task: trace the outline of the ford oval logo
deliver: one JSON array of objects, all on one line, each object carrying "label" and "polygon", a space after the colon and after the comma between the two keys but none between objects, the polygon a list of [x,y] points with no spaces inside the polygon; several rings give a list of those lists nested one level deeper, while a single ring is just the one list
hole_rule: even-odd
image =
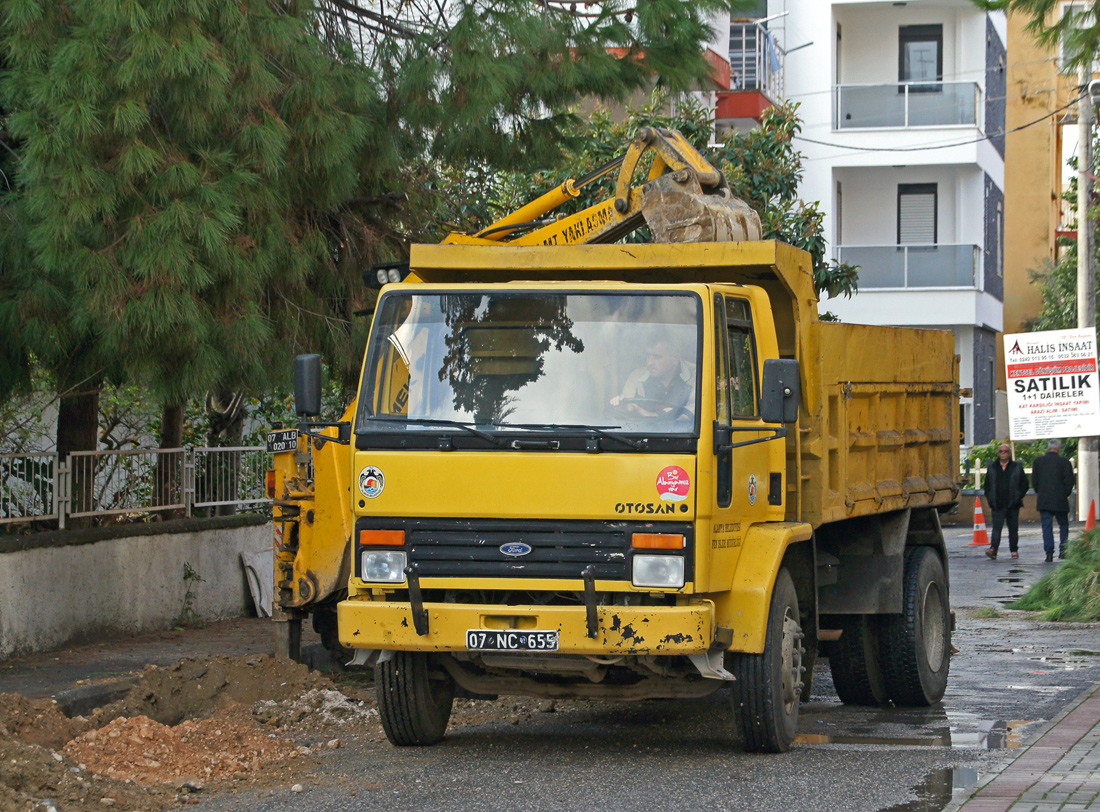
[{"label": "ford oval logo", "polygon": [[520,557],[529,554],[533,549],[530,545],[520,542],[511,542],[500,546],[499,550],[505,555],[511,557]]}]

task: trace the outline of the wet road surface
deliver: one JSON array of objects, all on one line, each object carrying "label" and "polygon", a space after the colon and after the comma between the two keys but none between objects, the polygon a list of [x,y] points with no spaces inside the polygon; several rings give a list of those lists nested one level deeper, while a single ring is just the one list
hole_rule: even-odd
[{"label": "wet road surface", "polygon": [[970,547],[971,529],[948,529],[952,605],[958,616],[951,678],[942,704],[921,710],[848,708],[837,700],[826,663],[817,664],[812,701],[803,706],[798,743],[788,755],[746,755],[731,747],[728,694],[724,691],[703,700],[565,703],[557,710],[457,729],[437,748],[394,748],[385,743],[353,742],[327,756],[297,794],[288,787],[254,793],[210,796],[193,808],[215,812],[235,810],[544,810],[563,809],[638,810],[706,808],[761,811],[933,812],[949,803],[953,790],[969,786],[1084,690],[1100,680],[1100,624],[1048,624],[1003,608],[1053,565],[1044,564],[1038,527],[1021,527],[1021,559],[988,560],[982,547]]}]

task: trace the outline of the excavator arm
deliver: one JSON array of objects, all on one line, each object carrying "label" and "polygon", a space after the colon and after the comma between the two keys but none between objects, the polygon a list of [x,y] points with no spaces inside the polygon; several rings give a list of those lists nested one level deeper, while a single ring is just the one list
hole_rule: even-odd
[{"label": "excavator arm", "polygon": [[[641,129],[624,154],[579,179],[571,179],[473,235],[451,234],[442,242],[451,244],[566,245],[610,243],[622,238],[644,224],[649,224],[655,242],[666,243],[756,240],[762,238],[759,218],[749,206],[730,193],[724,176],[677,131],[646,127]],[[613,195],[578,212],[553,218],[552,212],[579,196],[583,188],[618,171]],[[635,175],[646,154],[653,153],[653,161],[644,183],[635,185]]]}]

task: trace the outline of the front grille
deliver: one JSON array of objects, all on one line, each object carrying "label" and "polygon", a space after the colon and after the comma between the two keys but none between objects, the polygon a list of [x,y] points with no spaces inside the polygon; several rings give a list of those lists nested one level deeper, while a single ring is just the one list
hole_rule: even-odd
[{"label": "front grille", "polygon": [[[359,519],[357,529],[404,529],[409,563],[417,564],[420,577],[454,577],[578,579],[585,568],[592,564],[596,580],[630,580],[631,535],[637,532],[683,533],[687,539],[686,562],[690,581],[692,538],[691,525],[686,523],[511,521],[501,520],[386,520]],[[500,549],[503,545],[517,542],[528,545],[532,550],[524,556],[506,556]]]}]

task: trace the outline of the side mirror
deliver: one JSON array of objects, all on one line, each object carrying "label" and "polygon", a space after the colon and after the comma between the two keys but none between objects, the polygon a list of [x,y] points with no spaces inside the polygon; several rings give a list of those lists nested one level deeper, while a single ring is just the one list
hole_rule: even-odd
[{"label": "side mirror", "polygon": [[797,422],[800,399],[800,368],[798,360],[788,359],[770,359],[764,361],[761,400],[761,418],[766,423],[791,424]]},{"label": "side mirror", "polygon": [[295,406],[297,415],[310,417],[319,415],[321,410],[321,356],[316,354],[297,355],[295,362]]}]

